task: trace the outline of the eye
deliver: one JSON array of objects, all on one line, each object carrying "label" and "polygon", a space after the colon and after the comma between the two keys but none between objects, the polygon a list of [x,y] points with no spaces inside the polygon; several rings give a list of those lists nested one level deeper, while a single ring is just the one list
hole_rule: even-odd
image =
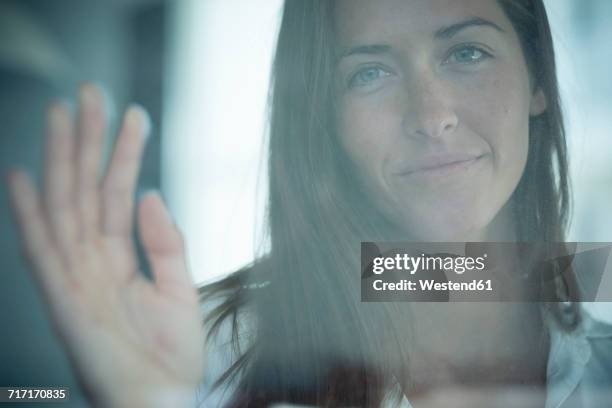
[{"label": "eye", "polygon": [[454,49],[444,63],[447,64],[451,64],[455,63],[460,64],[472,64],[477,63],[492,56],[489,53],[476,46],[463,46],[455,50]]},{"label": "eye", "polygon": [[354,74],[350,78],[348,82],[348,86],[349,88],[366,86],[374,82],[390,75],[389,72],[379,67],[365,67]]}]

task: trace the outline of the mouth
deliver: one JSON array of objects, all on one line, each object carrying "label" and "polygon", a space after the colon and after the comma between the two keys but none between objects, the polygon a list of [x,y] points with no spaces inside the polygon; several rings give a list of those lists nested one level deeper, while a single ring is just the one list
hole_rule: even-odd
[{"label": "mouth", "polygon": [[397,173],[397,175],[405,177],[440,177],[450,175],[458,174],[468,169],[483,159],[485,154],[476,155],[460,154],[452,154],[454,155],[433,156],[421,159],[418,163],[414,163]]}]

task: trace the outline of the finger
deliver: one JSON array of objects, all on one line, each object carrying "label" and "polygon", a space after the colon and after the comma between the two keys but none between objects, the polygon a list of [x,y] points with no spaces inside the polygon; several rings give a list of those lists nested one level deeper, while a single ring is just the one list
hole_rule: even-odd
[{"label": "finger", "polygon": [[138,218],[139,228],[143,245],[151,266],[156,285],[159,291],[169,294],[181,296],[187,296],[186,300],[197,302],[192,280],[189,273],[186,261],[183,237],[172,221],[170,215],[158,193],[148,193],[142,199],[139,204]]},{"label": "finger", "polygon": [[47,137],[45,153],[45,170],[44,174],[45,182],[44,187],[45,191],[44,198],[45,210],[50,229],[50,233],[56,241],[58,247],[62,255],[66,258],[77,239],[77,227],[76,223],[74,187],[75,179],[75,165],[74,161],[75,149],[74,130],[72,120],[66,105],[56,103],[50,106],[47,116]]},{"label": "finger", "polygon": [[91,84],[81,86],[79,97],[79,106],[80,110],[78,124],[77,173],[77,188],[76,192],[79,229],[80,237],[85,240],[90,239],[97,234],[100,222],[98,188],[98,173],[100,165],[102,148],[105,129],[105,119],[102,94],[98,88]]},{"label": "finger", "polygon": [[116,141],[114,150],[108,170],[102,186],[102,233],[109,236],[120,237],[131,240],[131,236],[133,217],[134,195],[146,136],[149,132],[150,124],[146,111],[135,104],[127,110],[119,133]]},{"label": "finger", "polygon": [[11,205],[21,237],[22,248],[31,267],[34,280],[41,289],[44,295],[54,303],[58,302],[63,296],[63,290],[66,280],[63,266],[50,238],[40,203],[39,195],[28,176],[20,170],[10,173],[8,178],[9,194]]}]

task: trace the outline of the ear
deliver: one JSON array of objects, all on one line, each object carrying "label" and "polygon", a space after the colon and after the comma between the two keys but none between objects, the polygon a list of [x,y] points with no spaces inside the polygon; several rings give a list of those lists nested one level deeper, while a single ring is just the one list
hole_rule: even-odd
[{"label": "ear", "polygon": [[540,87],[537,87],[532,95],[530,106],[530,116],[537,116],[545,112],[547,108],[547,99],[543,91]]}]

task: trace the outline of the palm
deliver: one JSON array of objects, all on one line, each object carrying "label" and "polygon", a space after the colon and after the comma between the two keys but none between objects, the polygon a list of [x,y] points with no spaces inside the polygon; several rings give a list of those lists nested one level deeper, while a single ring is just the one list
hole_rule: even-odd
[{"label": "palm", "polygon": [[[95,292],[84,301],[77,296],[71,299],[76,303],[68,307],[58,324],[65,327],[59,333],[64,333],[71,353],[76,361],[87,369],[91,378],[84,385],[95,393],[95,388],[106,379],[118,379],[118,373],[125,373],[120,380],[123,386],[136,387],[143,378],[149,378],[153,389],[158,388],[169,382],[190,384],[198,380],[202,367],[202,338],[198,309],[191,292],[178,290],[174,293],[161,293],[155,285],[142,278],[137,278],[120,285],[114,283],[95,288]],[[96,302],[90,301],[93,296]]]},{"label": "palm", "polygon": [[105,122],[99,92],[90,85],[82,89],[78,126],[73,126],[66,109],[58,105],[51,107],[49,117],[44,194],[40,194],[23,173],[15,172],[10,179],[12,203],[23,237],[25,253],[32,266],[33,275],[47,301],[53,323],[64,344],[82,383],[94,402],[103,405],[131,404],[139,398],[153,398],[156,393],[190,391],[199,381],[202,368],[204,338],[201,327],[197,296],[187,269],[183,241],[158,194],[147,194],[139,203],[137,212],[139,232],[153,275],[152,281],[139,274],[132,236],[133,195],[144,141],[145,116],[135,108],[129,110],[119,133],[111,161],[102,183],[98,181],[98,170]]}]

